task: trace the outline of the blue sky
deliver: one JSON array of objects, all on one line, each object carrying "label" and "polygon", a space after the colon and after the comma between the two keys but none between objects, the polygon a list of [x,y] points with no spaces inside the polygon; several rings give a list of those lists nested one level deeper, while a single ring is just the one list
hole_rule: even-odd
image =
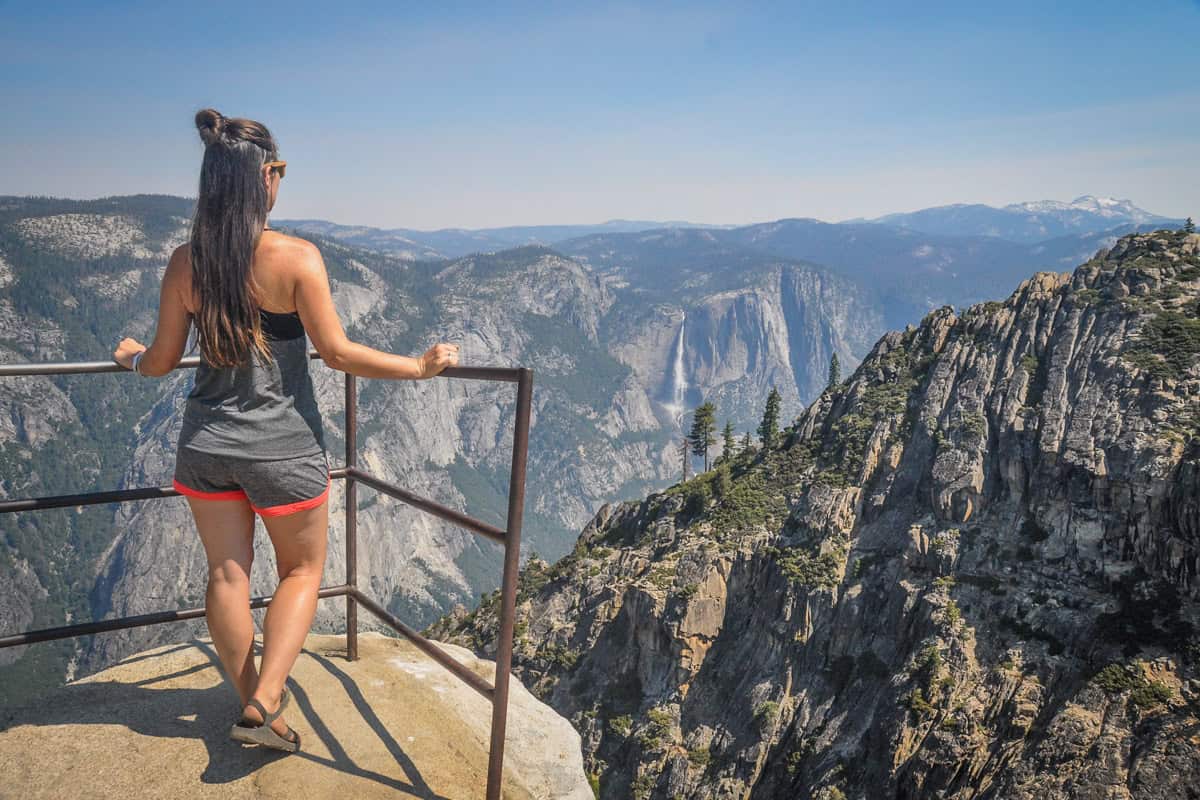
[{"label": "blue sky", "polygon": [[318,217],[344,223],[419,228],[598,222],[614,218],[746,223],[799,215],[835,220],[958,202],[1004,203],[1092,194],[1123,197],[1159,214],[1200,216],[1200,56],[1195,45],[1199,2],[638,4],[296,3],[16,3],[0,1],[0,99],[7,113],[0,134],[0,194],[43,194],[81,198],[144,192],[194,196],[202,147],[191,118],[203,106],[260,120],[272,129],[289,164],[274,218]]}]

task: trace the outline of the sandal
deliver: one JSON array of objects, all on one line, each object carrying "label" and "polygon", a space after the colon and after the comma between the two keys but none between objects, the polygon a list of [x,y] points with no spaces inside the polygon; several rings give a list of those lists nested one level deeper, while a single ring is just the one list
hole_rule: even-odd
[{"label": "sandal", "polygon": [[288,725],[287,738],[281,736],[272,729],[271,724],[283,711],[288,704],[290,694],[285,687],[281,695],[279,707],[275,712],[268,714],[262,704],[256,698],[251,698],[247,704],[256,708],[263,717],[262,722],[255,722],[244,717],[231,727],[230,736],[235,740],[246,743],[264,745],[271,748],[289,752],[297,752],[300,747],[300,734]]}]

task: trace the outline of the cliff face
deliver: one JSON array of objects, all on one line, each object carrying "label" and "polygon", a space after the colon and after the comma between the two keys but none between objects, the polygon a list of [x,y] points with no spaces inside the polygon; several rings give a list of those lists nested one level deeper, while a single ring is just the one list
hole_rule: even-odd
[{"label": "cliff face", "polygon": [[[1200,787],[1200,519],[1200,236],[1161,232],[1125,237],[1069,274],[1038,273],[1004,302],[931,312],[918,327],[885,335],[850,379],[822,394],[771,446],[738,453],[718,468],[638,502],[605,505],[588,523],[571,554],[553,565],[533,561],[522,571],[514,668],[528,685],[580,729],[587,768],[599,774],[602,797],[1176,798]],[[437,637],[494,653],[497,600],[493,593],[471,614],[460,608],[428,630]]]},{"label": "cliff face", "polygon": [[[687,296],[653,304],[644,311],[613,318],[605,333],[615,356],[631,366],[640,384],[650,389],[650,397],[674,413],[689,411],[706,400],[713,402],[722,419],[731,418],[736,430],[754,430],[761,417],[765,398],[773,386],[779,390],[783,409],[797,412],[819,394],[827,381],[829,360],[836,353],[843,364],[856,365],[883,329],[882,316],[863,289],[842,277],[800,264],[775,262],[761,265],[734,288],[691,289]],[[645,307],[635,296],[625,301],[633,308]]]}]

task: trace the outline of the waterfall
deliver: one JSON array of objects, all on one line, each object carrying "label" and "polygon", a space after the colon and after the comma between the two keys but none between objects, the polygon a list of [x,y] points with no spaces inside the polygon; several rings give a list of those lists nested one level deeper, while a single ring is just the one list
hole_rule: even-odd
[{"label": "waterfall", "polygon": [[684,364],[685,331],[686,321],[686,311],[684,311],[679,331],[677,335],[674,347],[675,352],[671,384],[671,402],[665,405],[676,416],[684,410],[684,403],[687,386]]}]

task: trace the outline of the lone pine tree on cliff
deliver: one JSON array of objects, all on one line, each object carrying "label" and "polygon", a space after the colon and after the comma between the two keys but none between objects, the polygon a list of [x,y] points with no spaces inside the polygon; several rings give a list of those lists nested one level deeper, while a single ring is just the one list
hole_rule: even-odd
[{"label": "lone pine tree on cliff", "polygon": [[781,400],[780,394],[773,385],[767,397],[764,414],[758,428],[758,436],[764,448],[773,444],[778,434],[778,424]]},{"label": "lone pine tree on cliff", "polygon": [[832,388],[840,384],[841,380],[840,363],[836,352],[831,355],[828,374],[828,387]]},{"label": "lone pine tree on cliff", "polygon": [[736,444],[731,421],[727,419],[722,433],[723,445],[722,452],[717,458],[714,463],[719,465],[728,461],[735,455]]},{"label": "lone pine tree on cliff", "polygon": [[715,413],[715,406],[707,400],[693,412],[693,423],[688,439],[694,454],[703,457],[704,463],[704,471],[709,471],[709,451],[714,441],[716,432]]}]

